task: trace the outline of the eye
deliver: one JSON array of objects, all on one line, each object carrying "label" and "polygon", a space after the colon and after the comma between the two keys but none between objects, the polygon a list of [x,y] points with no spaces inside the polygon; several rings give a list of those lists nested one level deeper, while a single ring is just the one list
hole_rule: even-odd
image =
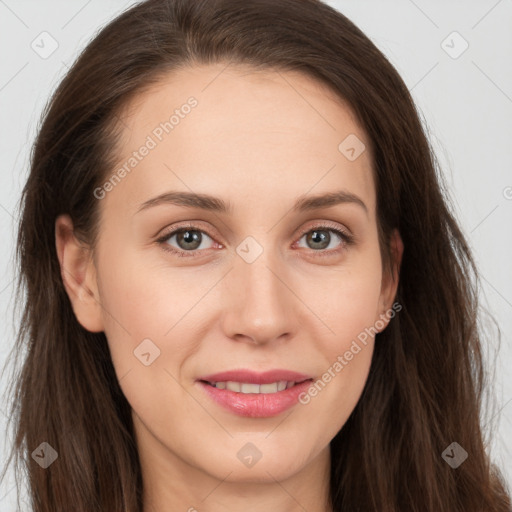
[{"label": "eye", "polygon": [[163,249],[176,254],[181,257],[194,257],[199,250],[208,249],[212,247],[208,245],[208,241],[213,242],[212,238],[204,231],[193,226],[189,226],[187,227],[181,227],[166,234],[156,241],[162,245]]},{"label": "eye", "polygon": [[314,250],[312,251],[330,254],[337,253],[353,243],[353,236],[338,228],[335,228],[331,226],[319,226],[302,232],[299,242],[305,238],[306,248]]}]

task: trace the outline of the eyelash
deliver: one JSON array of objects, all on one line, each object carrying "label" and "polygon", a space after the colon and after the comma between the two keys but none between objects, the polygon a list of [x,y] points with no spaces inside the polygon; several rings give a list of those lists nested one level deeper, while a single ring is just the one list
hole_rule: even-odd
[{"label": "eyelash", "polygon": [[[347,233],[339,228],[327,225],[319,225],[307,229],[300,232],[299,241],[304,235],[314,231],[327,231],[334,232],[343,241],[338,249],[325,250],[316,250],[310,249],[320,257],[327,257],[336,255],[355,243],[354,236]],[[185,251],[176,249],[167,244],[168,240],[173,236],[181,232],[190,231],[196,231],[205,234],[214,241],[214,238],[208,232],[196,225],[188,224],[174,229],[156,240],[161,246],[164,251],[169,252],[179,257],[200,257],[201,250],[197,250]]]}]

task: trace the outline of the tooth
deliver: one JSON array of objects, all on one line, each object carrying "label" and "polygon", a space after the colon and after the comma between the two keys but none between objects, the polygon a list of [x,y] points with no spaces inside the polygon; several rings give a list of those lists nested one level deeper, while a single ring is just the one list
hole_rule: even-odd
[{"label": "tooth", "polygon": [[228,381],[226,383],[226,389],[237,392],[240,392],[240,382]]},{"label": "tooth", "polygon": [[262,384],[260,385],[252,383],[244,383],[232,381],[225,382],[211,382],[210,384],[219,389],[226,389],[231,391],[244,393],[247,394],[270,394],[292,388],[296,383],[295,381],[280,381],[272,383]]},{"label": "tooth", "polygon": [[260,385],[251,383],[242,383],[240,386],[240,391],[243,393],[259,393],[260,391]]},{"label": "tooth", "polygon": [[274,393],[278,391],[278,384],[276,383],[272,383],[268,384],[264,384],[260,385],[260,393]]}]

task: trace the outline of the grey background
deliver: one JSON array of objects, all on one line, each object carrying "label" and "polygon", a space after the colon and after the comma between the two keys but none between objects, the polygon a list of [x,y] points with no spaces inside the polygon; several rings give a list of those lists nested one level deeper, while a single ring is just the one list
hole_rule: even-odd
[{"label": "grey background", "polygon": [[[328,2],[357,24],[391,60],[412,92],[447,180],[457,217],[470,243],[480,270],[483,287],[481,296],[482,306],[496,318],[502,333],[501,349],[496,364],[489,365],[490,372],[496,370],[496,433],[491,447],[494,460],[502,468],[510,485],[512,481],[512,380],[512,229],[512,0],[445,1],[439,0],[340,0]],[[0,0],[0,98],[1,116],[0,229],[2,240],[0,251],[0,305],[2,340],[0,347],[0,365],[4,365],[13,342],[16,323],[12,315],[13,264],[16,204],[26,176],[29,153],[43,106],[69,66],[98,29],[118,13],[133,3],[119,0],[41,1]],[[14,512],[16,493],[13,476],[10,472],[0,487],[0,510]],[[59,46],[48,58],[42,58],[30,45],[39,45],[39,52],[50,51],[52,40],[40,33],[47,31]],[[4,432],[6,403],[4,398],[0,403],[0,432]],[[11,438],[0,437],[0,452],[4,458]],[[9,373],[2,375],[0,390],[4,393]]]}]

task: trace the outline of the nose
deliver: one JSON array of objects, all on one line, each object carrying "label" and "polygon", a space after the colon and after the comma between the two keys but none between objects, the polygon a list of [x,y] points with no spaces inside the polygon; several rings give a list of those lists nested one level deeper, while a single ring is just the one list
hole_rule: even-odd
[{"label": "nose", "polygon": [[251,264],[236,256],[233,268],[226,277],[224,292],[228,295],[223,316],[223,324],[224,334],[234,340],[261,345],[286,339],[293,335],[298,326],[297,320],[294,313],[297,309],[298,300],[289,287],[290,276],[282,264],[278,262],[276,258],[271,258],[268,251],[265,251]]}]

